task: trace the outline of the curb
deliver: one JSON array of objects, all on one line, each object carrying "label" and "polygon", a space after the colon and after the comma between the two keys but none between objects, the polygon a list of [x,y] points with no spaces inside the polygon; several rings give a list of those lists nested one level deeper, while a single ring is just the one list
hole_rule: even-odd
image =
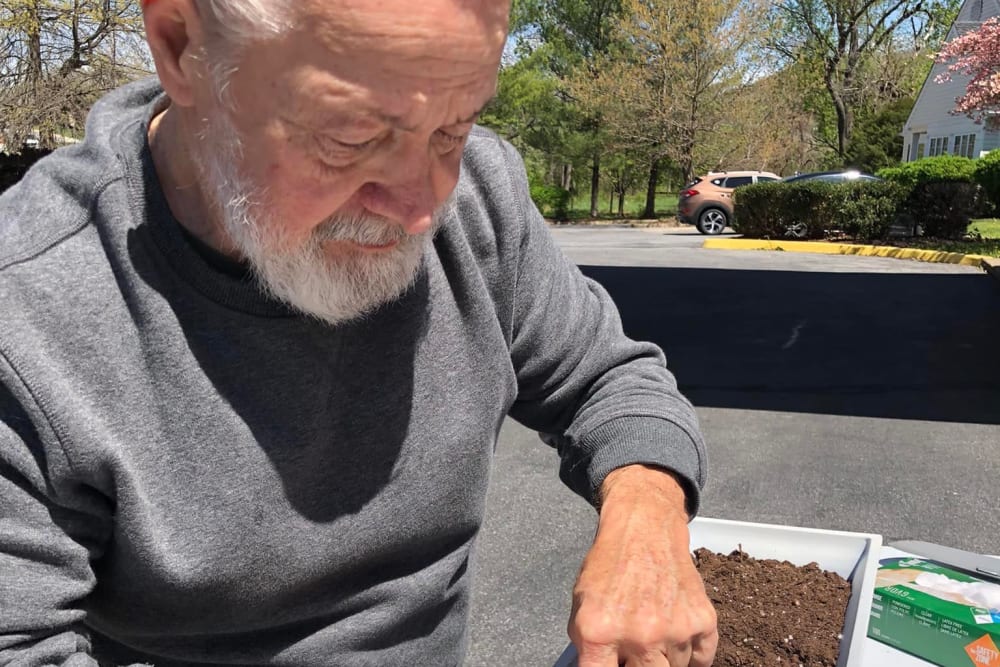
[{"label": "curb", "polygon": [[710,249],[784,251],[806,253],[882,257],[940,263],[956,264],[983,268],[1000,281],[1000,259],[993,259],[978,255],[968,255],[960,253],[909,248],[802,241],[779,241],[744,239],[705,239],[703,247]]},{"label": "curb", "polygon": [[992,258],[983,258],[981,262],[981,266],[986,273],[993,277],[995,280],[1000,281],[1000,259]]}]

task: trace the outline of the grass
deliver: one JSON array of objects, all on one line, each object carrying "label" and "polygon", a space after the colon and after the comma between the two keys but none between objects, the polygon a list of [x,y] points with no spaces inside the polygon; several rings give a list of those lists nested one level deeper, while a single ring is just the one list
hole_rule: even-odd
[{"label": "grass", "polygon": [[970,255],[977,255],[1000,258],[1000,238],[977,240],[955,240],[935,239],[915,238],[907,239],[905,243],[895,244],[909,247],[946,252],[952,252]]},{"label": "grass", "polygon": [[981,219],[973,220],[969,229],[971,234],[981,236],[985,239],[1000,239],[1000,219],[992,218],[987,219]]},{"label": "grass", "polygon": [[971,222],[968,230],[970,238],[959,240],[929,239],[920,238],[908,239],[905,244],[910,247],[992,257],[1000,257],[1000,219],[978,219]]},{"label": "grass", "polygon": [[[645,207],[645,194],[635,194],[626,196],[623,209],[625,214],[623,218],[617,215],[618,205],[617,196],[614,201],[614,213],[609,213],[610,196],[605,192],[599,200],[597,221],[621,221],[625,220],[634,221],[638,219]],[[678,198],[676,194],[666,193],[658,193],[656,200],[656,218],[661,219],[673,219],[676,215]],[[590,201],[589,194],[575,197],[571,200],[568,220],[574,222],[593,221],[589,211]]]}]

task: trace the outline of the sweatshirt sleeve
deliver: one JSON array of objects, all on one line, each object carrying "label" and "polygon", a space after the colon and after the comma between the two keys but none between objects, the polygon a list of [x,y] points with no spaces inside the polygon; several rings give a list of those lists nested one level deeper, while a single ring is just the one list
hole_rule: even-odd
[{"label": "sweatshirt sleeve", "polygon": [[514,298],[511,352],[518,383],[518,395],[510,415],[523,424],[540,432],[543,440],[557,449],[561,458],[560,475],[566,485],[593,504],[602,482],[610,471],[629,464],[652,464],[674,471],[684,483],[689,515],[695,516],[706,473],[705,449],[695,410],[680,393],[661,350],[654,344],[630,340],[623,332],[618,310],[605,289],[579,272],[578,267],[562,254],[530,197],[524,165],[514,149],[503,142],[508,169],[513,182],[514,206],[520,210],[522,233]]},{"label": "sweatshirt sleeve", "polygon": [[20,667],[63,666],[81,667],[99,664],[90,656],[90,641],[83,624],[82,601],[93,588],[96,581],[89,562],[110,519],[110,511],[102,518],[93,508],[100,503],[80,501],[87,496],[87,490],[63,491],[67,463],[61,451],[51,446],[54,437],[37,417],[41,412],[24,407],[31,397],[18,382],[12,381],[13,371],[0,355],[0,664]]}]

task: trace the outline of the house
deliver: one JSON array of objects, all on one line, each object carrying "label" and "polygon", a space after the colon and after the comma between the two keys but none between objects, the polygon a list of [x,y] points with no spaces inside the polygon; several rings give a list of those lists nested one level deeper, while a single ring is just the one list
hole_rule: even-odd
[{"label": "house", "polygon": [[[950,113],[954,108],[956,99],[964,93],[968,77],[953,74],[952,81],[945,83],[936,83],[935,79],[947,70],[947,64],[935,63],[920,92],[902,133],[904,141],[902,161],[909,162],[920,158],[946,154],[977,157],[1000,146],[1000,130],[990,129],[984,124],[978,124],[964,115],[954,115]],[[947,36],[949,41],[962,34],[977,27],[986,20],[1000,16],[1000,0],[964,0],[958,15]]]}]

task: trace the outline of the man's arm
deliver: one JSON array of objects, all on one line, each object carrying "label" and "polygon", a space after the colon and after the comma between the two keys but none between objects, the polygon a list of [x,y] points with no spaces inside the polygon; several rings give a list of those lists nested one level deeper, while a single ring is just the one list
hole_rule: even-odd
[{"label": "man's arm", "polygon": [[645,466],[630,466],[613,471],[602,486],[599,524],[594,543],[585,560],[574,589],[569,634],[578,650],[580,667],[607,667],[647,665],[709,667],[713,662],[718,642],[715,610],[706,595],[703,583],[690,555],[684,490],[671,472]]},{"label": "man's arm", "polygon": [[85,615],[80,606],[82,599],[94,588],[95,580],[90,565],[91,552],[83,543],[91,542],[94,550],[103,526],[110,524],[110,511],[103,521],[67,497],[60,480],[65,478],[67,462],[62,453],[53,448],[54,435],[38,418],[39,410],[28,410],[22,405],[31,398],[21,385],[15,383],[13,370],[0,355],[0,665],[96,667],[97,663],[90,655],[90,640],[82,624]]},{"label": "man's arm", "polygon": [[[545,222],[530,199],[523,163],[511,146],[503,144],[501,165],[471,163],[470,168],[481,170],[480,177],[496,183],[496,173],[501,167],[512,179],[509,189],[490,188],[504,195],[493,206],[509,218],[497,223],[505,234],[516,228],[520,236],[516,265],[509,271],[515,284],[512,307],[510,353],[518,384],[517,398],[509,413],[514,419],[543,434],[543,439],[558,450],[561,459],[560,476],[570,488],[596,506],[601,486],[609,472],[627,465],[643,464],[671,470],[684,488],[689,515],[695,515],[706,472],[704,445],[694,408],[679,391],[661,350],[654,344],[632,340],[624,334],[618,309],[602,286],[584,276],[557,246]],[[495,159],[495,151],[483,157]]]},{"label": "man's arm", "polygon": [[530,199],[521,161],[509,147],[506,153],[523,226],[514,303],[511,354],[518,381],[518,397],[510,415],[526,425],[547,434],[542,438],[558,449],[561,460],[560,475],[567,485],[601,509],[598,530],[575,587],[570,634],[580,653],[580,667],[657,665],[709,667],[717,644],[715,614],[690,555],[687,522],[697,511],[699,495],[706,473],[704,446],[694,409],[679,392],[659,347],[626,338],[615,306],[604,289],[587,278],[559,250]]}]

